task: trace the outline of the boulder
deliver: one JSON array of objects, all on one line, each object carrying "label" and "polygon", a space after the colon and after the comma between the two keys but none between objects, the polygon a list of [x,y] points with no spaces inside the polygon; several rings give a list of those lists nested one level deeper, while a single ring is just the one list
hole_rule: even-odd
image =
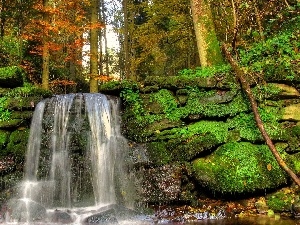
[{"label": "boulder", "polygon": [[299,114],[300,107],[300,103],[296,104],[293,104],[283,108],[282,111],[282,115],[281,120],[294,121],[300,121],[300,112]]},{"label": "boulder", "polygon": [[180,195],[181,191],[181,168],[175,165],[166,165],[161,167],[153,168],[146,169],[143,174],[142,191],[143,201],[148,202],[156,202],[154,203],[173,201],[178,199]]},{"label": "boulder", "polygon": [[266,145],[255,145],[248,142],[230,142],[221,146],[214,152],[206,157],[197,159],[192,162],[192,166],[194,171],[194,178],[202,185],[217,193],[248,193],[272,188],[276,188],[283,184],[287,183],[287,176],[279,166],[277,162]]},{"label": "boulder", "polygon": [[300,95],[299,91],[295,88],[291,86],[284,84],[272,83],[272,85],[273,85],[281,90],[278,95],[278,97],[285,98],[296,98],[300,96]]},{"label": "boulder", "polygon": [[18,87],[23,85],[23,81],[22,72],[23,72],[21,68],[16,66],[10,66],[8,67],[4,67],[0,68],[0,85],[1,87],[10,88]]}]

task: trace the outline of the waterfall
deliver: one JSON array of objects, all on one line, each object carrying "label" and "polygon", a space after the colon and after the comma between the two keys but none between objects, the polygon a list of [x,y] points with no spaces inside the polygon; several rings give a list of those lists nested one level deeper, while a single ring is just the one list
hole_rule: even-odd
[{"label": "waterfall", "polygon": [[69,94],[67,95],[59,95],[41,102],[36,107],[32,120],[26,158],[24,180],[20,185],[17,203],[13,210],[12,217],[18,221],[33,221],[45,216],[48,209],[59,209],[66,208],[71,209],[90,206],[101,207],[118,203],[118,198],[122,198],[122,182],[118,182],[123,176],[123,162],[127,144],[120,131],[119,100],[102,94]]}]

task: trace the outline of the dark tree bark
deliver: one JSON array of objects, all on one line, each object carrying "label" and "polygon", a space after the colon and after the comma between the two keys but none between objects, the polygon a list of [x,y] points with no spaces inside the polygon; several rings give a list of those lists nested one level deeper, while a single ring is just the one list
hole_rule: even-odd
[{"label": "dark tree bark", "polygon": [[250,86],[244,76],[244,72],[240,68],[237,63],[231,55],[227,48],[225,44],[222,45],[222,50],[233,69],[239,82],[240,82],[243,89],[246,93],[249,99],[256,123],[265,141],[281,168],[287,172],[287,173],[299,187],[300,185],[300,181],[296,174],[289,168],[278,152],[269,136],[264,127],[264,125],[259,114],[258,110],[258,106],[254,97],[251,90]]}]

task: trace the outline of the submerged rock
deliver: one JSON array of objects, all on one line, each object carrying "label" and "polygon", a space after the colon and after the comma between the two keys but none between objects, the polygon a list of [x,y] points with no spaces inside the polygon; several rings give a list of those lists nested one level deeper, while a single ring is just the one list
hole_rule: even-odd
[{"label": "submerged rock", "polygon": [[69,223],[73,222],[73,220],[71,216],[68,212],[66,212],[59,210],[55,210],[50,216],[50,218],[51,222],[58,223],[66,224]]},{"label": "submerged rock", "polygon": [[116,213],[114,209],[109,209],[109,210],[96,214],[93,215],[86,218],[83,223],[85,225],[96,224],[111,225],[115,225],[119,224],[117,219],[116,217]]}]

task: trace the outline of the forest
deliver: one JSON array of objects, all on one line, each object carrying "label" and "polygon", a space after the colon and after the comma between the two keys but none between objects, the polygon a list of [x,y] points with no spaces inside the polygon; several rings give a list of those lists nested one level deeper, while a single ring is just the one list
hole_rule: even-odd
[{"label": "forest", "polygon": [[[0,66],[9,69],[12,65],[21,68],[29,82],[47,89],[52,89],[59,86],[64,86],[73,91],[88,91],[87,86],[88,81],[92,92],[97,92],[99,84],[111,79],[127,79],[141,81],[150,76],[170,76],[182,74],[188,75],[197,74],[200,68],[209,67],[219,70],[228,69],[226,61],[221,53],[220,47],[221,43],[227,44],[235,58],[253,76],[272,76],[275,70],[282,70],[287,72],[286,79],[292,78],[299,59],[299,33],[298,29],[299,15],[299,1],[293,0],[251,1],[247,0],[215,1],[200,0],[196,1],[178,0],[159,1],[137,0],[110,1],[82,0],[74,0],[70,1],[54,0],[41,1],[35,0],[0,0],[0,47],[1,51]],[[118,48],[108,48],[108,28],[111,28],[117,36],[119,43]],[[83,46],[90,46],[90,50],[86,51]],[[85,57],[89,58],[89,62],[83,62]]]}]

